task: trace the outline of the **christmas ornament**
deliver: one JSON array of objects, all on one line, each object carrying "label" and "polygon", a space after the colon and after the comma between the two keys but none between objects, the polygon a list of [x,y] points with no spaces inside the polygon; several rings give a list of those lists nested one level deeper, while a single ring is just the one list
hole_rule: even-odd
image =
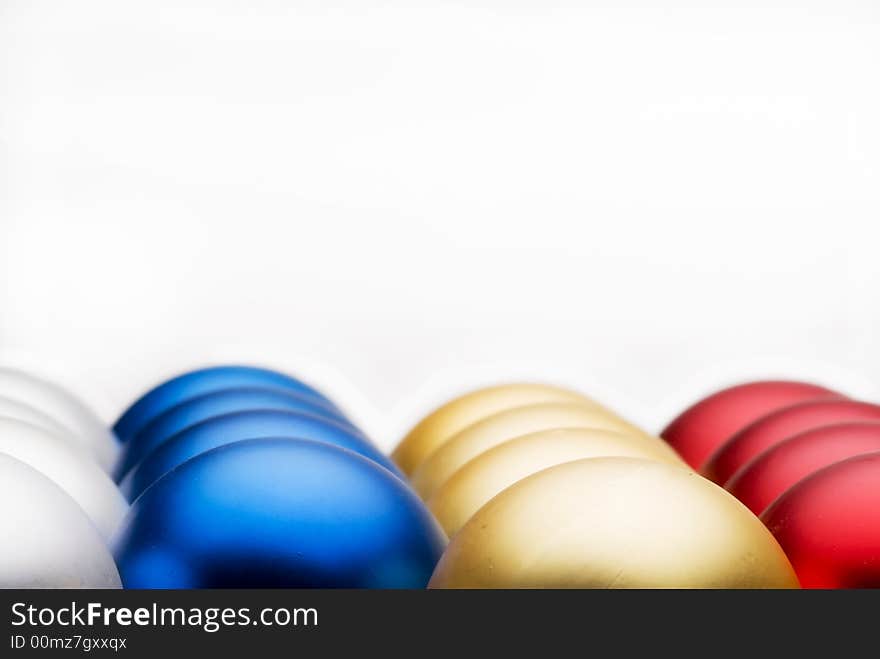
[{"label": "christmas ornament", "polygon": [[335,409],[332,403],[321,393],[295,378],[272,370],[249,366],[214,366],[188,372],[172,378],[158,385],[143,395],[123,413],[114,426],[114,431],[121,441],[125,442],[138,433],[144,426],[162,413],[188,399],[216,391],[235,388],[249,387],[284,388],[310,398],[319,404],[323,404],[331,409]]},{"label": "christmas ornament", "polygon": [[120,580],[114,561],[99,532],[75,501],[49,478],[25,463],[0,452],[0,588],[120,588]]},{"label": "christmas ornament", "polygon": [[680,458],[663,442],[647,441],[643,437],[606,430],[583,428],[560,428],[533,433],[512,439],[490,449],[466,463],[443,484],[429,500],[429,507],[450,538],[487,502],[502,491],[526,477],[552,466],[580,459],[612,456],[641,458],[682,465]]},{"label": "christmas ornament", "polygon": [[785,551],[805,588],[880,588],[880,453],[871,453],[850,458],[833,464],[798,482],[777,499],[762,515],[762,519]]},{"label": "christmas ornament", "polygon": [[126,588],[337,588],[424,588],[445,544],[445,536],[421,502],[401,480],[379,465],[353,452],[326,443],[289,439],[245,440],[198,455],[161,479],[135,502],[119,536],[115,553]]},{"label": "christmas ornament", "polygon": [[865,453],[880,451],[880,423],[854,422],[824,426],[795,435],[766,450],[740,468],[725,484],[725,488],[754,512],[759,515],[781,494],[801,480],[822,468],[851,457]]},{"label": "christmas ornament", "polygon": [[233,412],[259,410],[283,410],[307,413],[332,420],[346,426],[353,432],[360,432],[338,412],[319,402],[290,390],[278,388],[243,388],[222,390],[186,400],[157,417],[143,428],[129,441],[124,445],[121,461],[115,472],[117,480],[121,479],[131,468],[167,439],[191,426],[214,417]]},{"label": "christmas ornament", "polygon": [[202,452],[241,440],[261,438],[300,438],[321,441],[352,450],[370,459],[397,474],[396,466],[365,438],[345,426],[331,420],[307,414],[283,411],[265,411],[255,410],[218,416],[190,427],[164,442],[130,471],[120,484],[120,488],[131,502],[145,489],[167,472]]},{"label": "christmas ornament", "polygon": [[0,395],[26,404],[44,413],[70,432],[69,436],[83,445],[94,454],[96,459],[105,470],[111,470],[117,458],[119,447],[116,439],[94,412],[66,390],[55,384],[21,371],[0,367]]},{"label": "christmas ornament", "polygon": [[809,383],[782,381],[759,381],[738,385],[719,391],[691,406],[668,425],[660,434],[695,470],[701,468],[712,452],[735,433],[757,419],[777,409],[802,401],[838,395],[827,389]]},{"label": "christmas ornament", "polygon": [[658,439],[648,436],[644,431],[600,408],[578,402],[548,403],[521,407],[503,411],[482,420],[466,428],[448,440],[427,459],[412,475],[412,485],[422,498],[426,500],[460,467],[483,452],[503,442],[528,433],[563,427],[595,428],[619,431],[640,437],[649,443],[660,443]]},{"label": "christmas ornament", "polygon": [[474,515],[451,540],[430,581],[430,588],[796,588],[798,583],[788,559],[768,531],[752,513],[727,492],[684,467],[659,462],[626,458],[597,458],[566,463],[536,473],[501,492]]},{"label": "christmas ornament", "polygon": [[436,409],[421,420],[400,443],[391,456],[405,474],[411,475],[422,462],[451,437],[468,426],[482,419],[504,410],[534,404],[556,402],[578,402],[588,406],[599,407],[596,403],[576,392],[550,385],[531,383],[511,383],[482,388],[463,395],[448,402]]},{"label": "christmas ornament", "polygon": [[19,420],[0,418],[0,452],[27,464],[50,479],[70,496],[82,508],[106,542],[110,539],[128,509],[127,503],[107,473],[102,470],[87,451],[69,438],[46,430]]},{"label": "christmas ornament", "polygon": [[719,447],[702,468],[703,475],[718,483],[724,483],[741,467],[767,449],[798,433],[822,426],[850,421],[880,421],[880,406],[858,401],[841,399],[815,401],[796,404],[769,414],[741,430]]}]

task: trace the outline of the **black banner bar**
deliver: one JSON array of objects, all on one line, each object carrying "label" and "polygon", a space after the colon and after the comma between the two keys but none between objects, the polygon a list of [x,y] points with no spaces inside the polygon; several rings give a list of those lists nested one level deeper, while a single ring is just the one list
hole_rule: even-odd
[{"label": "black banner bar", "polygon": [[832,656],[875,650],[879,591],[338,591],[316,590],[207,591],[66,591],[0,590],[5,636],[0,642],[0,657],[20,657],[48,653],[58,656],[122,655],[127,657],[185,656],[192,652],[253,653],[254,658],[317,652],[319,656],[350,651],[412,656],[446,654],[451,658],[509,652],[602,657],[664,652],[673,656],[742,653],[741,657],[766,656],[779,651],[787,657],[801,650]]}]

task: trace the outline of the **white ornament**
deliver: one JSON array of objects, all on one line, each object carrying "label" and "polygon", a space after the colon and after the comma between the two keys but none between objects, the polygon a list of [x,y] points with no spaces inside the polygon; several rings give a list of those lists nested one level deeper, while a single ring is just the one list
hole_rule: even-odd
[{"label": "white ornament", "polygon": [[121,581],[111,554],[99,532],[74,500],[47,477],[23,462],[4,454],[0,454],[0,588],[121,588]]},{"label": "white ornament", "polygon": [[0,368],[0,395],[24,403],[41,411],[70,431],[72,436],[94,453],[99,464],[107,471],[114,467],[119,452],[119,444],[113,434],[96,414],[69,392],[55,384],[18,370],[7,368]]},{"label": "white ornament", "polygon": [[108,543],[129,508],[127,502],[108,474],[101,469],[88,452],[63,435],[54,433],[19,420],[0,417],[0,451],[29,465],[51,479],[78,503]]},{"label": "white ornament", "polygon": [[0,396],[0,417],[17,419],[50,431],[56,433],[70,433],[71,431],[55,420],[52,417],[29,404],[4,396]]}]

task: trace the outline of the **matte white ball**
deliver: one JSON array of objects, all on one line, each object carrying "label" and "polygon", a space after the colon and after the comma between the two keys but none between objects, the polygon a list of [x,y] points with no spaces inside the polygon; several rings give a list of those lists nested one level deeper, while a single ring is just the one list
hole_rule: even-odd
[{"label": "matte white ball", "polygon": [[121,583],[115,563],[100,533],[73,499],[47,477],[23,462],[5,454],[0,454],[0,588],[121,588]]},{"label": "matte white ball", "polygon": [[17,419],[55,433],[70,433],[70,431],[47,414],[32,406],[21,401],[10,398],[4,396],[0,396],[0,417]]},{"label": "matte white ball", "polygon": [[90,454],[68,438],[19,420],[0,417],[0,452],[11,456],[29,465],[51,479],[78,503],[108,543],[128,510],[128,503],[108,474],[99,467]]},{"label": "matte white ball", "polygon": [[55,384],[21,371],[8,368],[0,368],[0,395],[24,403],[45,413],[69,431],[95,455],[99,464],[107,471],[114,467],[119,452],[119,444],[111,431],[96,414],[69,392]]}]

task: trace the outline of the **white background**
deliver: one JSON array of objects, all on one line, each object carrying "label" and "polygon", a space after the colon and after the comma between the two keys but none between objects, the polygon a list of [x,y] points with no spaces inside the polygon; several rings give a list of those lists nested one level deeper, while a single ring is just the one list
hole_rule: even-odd
[{"label": "white background", "polygon": [[258,361],[291,370],[325,388],[387,449],[428,407],[469,385],[511,377],[558,381],[590,392],[654,431],[705,391],[744,377],[785,375],[822,381],[857,396],[880,399],[880,5],[873,1],[582,3],[515,2],[339,3],[277,1],[21,0],[0,2],[0,362],[29,367],[70,384],[109,420],[155,379],[208,360]]}]

